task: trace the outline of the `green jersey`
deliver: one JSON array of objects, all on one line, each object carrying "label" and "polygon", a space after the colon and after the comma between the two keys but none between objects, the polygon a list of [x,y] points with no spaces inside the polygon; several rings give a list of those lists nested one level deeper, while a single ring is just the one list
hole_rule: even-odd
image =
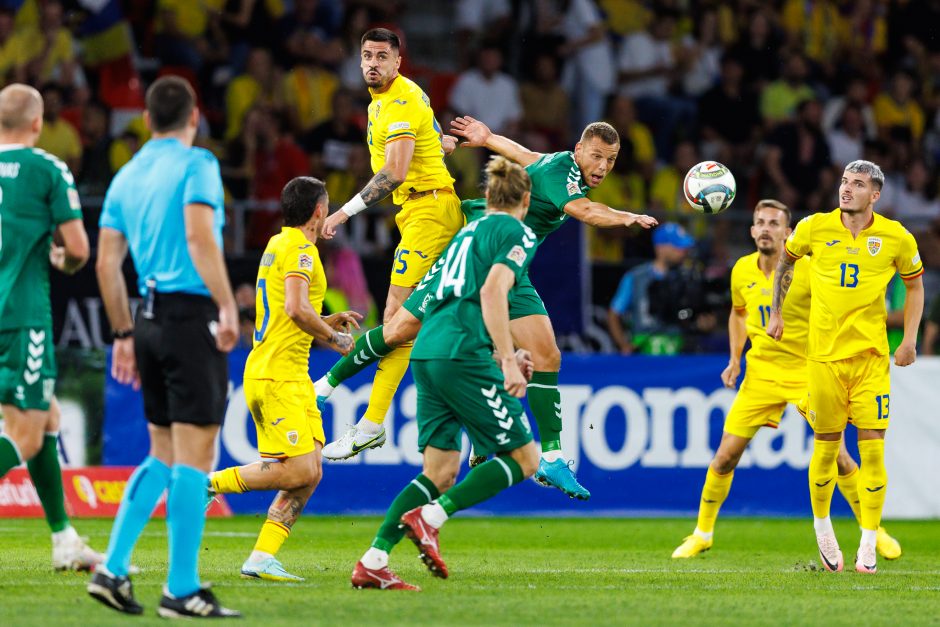
[{"label": "green jersey", "polygon": [[441,256],[443,262],[432,285],[437,285],[434,293],[428,295],[423,323],[411,355],[412,360],[458,359],[463,360],[491,360],[493,345],[484,324],[480,298],[480,292],[492,267],[502,263],[513,271],[517,283],[525,274],[531,261],[536,243],[536,234],[520,221],[505,213],[492,212],[470,223],[458,232]]},{"label": "green jersey", "polygon": [[53,231],[59,224],[82,217],[80,204],[73,177],[68,168],[62,161],[40,149],[16,145],[0,146],[0,330],[51,327],[52,321],[49,291],[49,250]]},{"label": "green jersey", "polygon": [[[550,234],[562,226],[569,217],[563,209],[570,202],[585,197],[589,188],[584,182],[580,169],[575,162],[573,153],[569,151],[545,154],[526,168],[532,184],[530,205],[524,222],[536,235],[539,244]],[[483,215],[487,209],[485,199],[463,200],[461,207],[468,223]]]}]

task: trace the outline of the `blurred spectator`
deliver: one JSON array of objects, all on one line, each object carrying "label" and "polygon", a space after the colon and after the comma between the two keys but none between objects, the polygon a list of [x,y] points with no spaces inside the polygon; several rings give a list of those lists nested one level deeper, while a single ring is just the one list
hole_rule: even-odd
[{"label": "blurred spectator", "polygon": [[247,283],[242,283],[235,288],[234,295],[239,314],[239,337],[237,347],[250,350],[253,346],[253,342],[256,328],[256,291],[255,286]]},{"label": "blurred spectator", "polygon": [[[308,131],[332,116],[331,100],[340,83],[334,73],[323,68],[315,58],[314,47],[305,55],[298,58],[296,64],[284,75],[281,86],[287,116],[294,132],[299,134]],[[314,37],[307,34],[308,39]]]},{"label": "blurred spectator", "polygon": [[111,138],[109,133],[110,123],[110,113],[106,106],[98,102],[90,102],[83,108],[81,131],[83,150],[82,168],[77,177],[78,189],[82,195],[91,196],[104,196],[113,174],[110,165]]},{"label": "blurred spectator", "polygon": [[701,12],[694,24],[693,36],[684,37],[682,55],[685,67],[682,83],[685,94],[694,98],[698,98],[717,84],[721,71],[722,48],[719,35],[718,9],[710,8]]},{"label": "blurred spectator", "polygon": [[628,36],[623,42],[619,59],[621,94],[634,99],[639,119],[653,128],[657,154],[661,160],[671,159],[673,148],[673,139],[678,130],[688,131],[696,112],[694,104],[690,101],[670,95],[671,86],[679,77],[680,65],[673,41],[676,27],[676,14],[670,10],[659,10],[656,15],[649,31],[639,31]]},{"label": "blurred spectator", "polygon": [[761,115],[770,128],[779,123],[793,119],[793,114],[800,103],[814,97],[814,93],[812,89],[807,83],[808,70],[806,61],[801,54],[791,54],[785,61],[781,78],[767,85],[761,94],[760,107]]},{"label": "blurred spectator", "polygon": [[827,63],[832,62],[842,43],[840,39],[847,31],[836,2],[832,0],[786,0],[782,10],[782,22],[793,48],[803,50],[809,58],[819,63]]},{"label": "blurred spectator", "polygon": [[[368,212],[363,213],[363,219],[350,222],[344,234],[339,237],[361,255],[382,256],[392,248],[391,233],[394,229],[392,216],[396,210],[389,197],[380,202],[378,206]],[[338,205],[343,204],[364,188],[373,175],[369,152],[364,142],[351,147],[348,156],[348,164],[347,168],[330,172],[325,179],[326,188],[332,203]]]},{"label": "blurred spectator", "polygon": [[743,85],[743,67],[737,58],[731,55],[725,55],[721,62],[721,75],[720,82],[702,95],[699,101],[699,125],[703,144],[702,149],[704,157],[714,159],[732,166],[749,161],[760,124],[759,110],[756,96]]},{"label": "blurred spectator", "polygon": [[475,67],[460,74],[451,92],[450,105],[461,115],[469,115],[483,122],[495,133],[505,135],[517,134],[522,113],[517,82],[513,78],[501,71],[503,63],[503,54],[497,45],[490,43],[483,45],[478,52]]},{"label": "blurred spectator", "polygon": [[558,82],[558,70],[556,58],[550,54],[541,54],[536,59],[530,80],[524,81],[519,89],[523,113],[522,120],[525,130],[539,133],[545,136],[552,146],[561,146],[566,144],[569,138],[569,111],[568,96]]},{"label": "blurred spectator", "polygon": [[873,0],[855,0],[849,5],[851,12],[844,21],[846,31],[844,44],[851,50],[866,53],[872,55],[881,55],[887,50],[888,40],[888,25],[885,15],[886,3]]},{"label": "blurred spectator", "polygon": [[687,140],[677,143],[673,163],[658,169],[652,181],[648,209],[662,221],[681,222],[697,237],[702,237],[709,226],[706,222],[705,216],[694,211],[685,199],[683,184],[685,175],[700,159],[694,143]]},{"label": "blurred spectator", "polygon": [[324,179],[330,171],[345,171],[349,166],[349,155],[353,147],[365,145],[365,134],[356,122],[357,112],[351,92],[345,89],[337,89],[332,96],[332,116],[299,138],[299,144],[309,154],[311,175]]},{"label": "blurred spectator", "polygon": [[43,122],[43,127],[37,142],[36,146],[54,155],[64,161],[73,173],[79,172],[81,167],[82,151],[82,144],[78,133],[74,126],[60,116],[63,106],[63,92],[57,85],[49,84],[42,88],[41,92],[44,101]]},{"label": "blurred spectator", "polygon": [[778,76],[780,49],[779,38],[773,29],[771,21],[765,10],[758,10],[751,15],[745,37],[730,50],[730,54],[738,60],[744,69],[744,84],[756,93],[761,92],[767,82],[774,80]]},{"label": "blurred spectator", "polygon": [[621,95],[615,95],[610,102],[606,120],[614,126],[621,138],[621,151],[618,160],[628,159],[630,164],[640,170],[644,177],[648,178],[652,176],[656,158],[656,150],[653,140],[652,134],[647,126],[636,119],[635,107],[633,101],[628,97]]},{"label": "blurred spectator", "polygon": [[562,82],[566,90],[571,96],[574,108],[574,132],[578,135],[587,124],[600,120],[604,112],[605,101],[614,88],[615,82],[614,53],[599,10],[593,0],[568,0],[561,20],[560,29],[565,41],[558,50],[559,57],[566,60],[562,74]]},{"label": "blurred spectator", "polygon": [[257,104],[276,105],[280,102],[278,85],[280,77],[273,64],[270,52],[259,48],[249,52],[246,73],[236,77],[228,85],[225,98],[227,117],[225,140],[232,140],[240,134],[246,113]]},{"label": "blurred spectator", "polygon": [[940,355],[940,297],[935,297],[932,305],[929,309],[926,319],[922,342],[921,350],[923,355]]},{"label": "blurred spectator", "polygon": [[599,0],[598,4],[606,19],[606,24],[609,30],[617,37],[623,37],[639,30],[645,29],[651,20],[652,14],[646,7],[642,0]]},{"label": "blurred spectator", "polygon": [[[610,304],[608,312],[608,323],[611,336],[621,354],[641,353],[652,354],[676,354],[682,350],[682,327],[685,322],[690,322],[699,309],[703,294],[701,279],[690,268],[682,269],[689,251],[696,243],[678,224],[666,223],[656,228],[652,234],[655,253],[655,258],[632,269],[625,274]],[[629,322],[629,333],[625,332],[624,320]]]},{"label": "blurred spectator", "polygon": [[14,81],[18,52],[18,39],[15,34],[14,27],[14,17],[12,11],[7,8],[0,7],[0,84],[5,85]]},{"label": "blurred spectator", "polygon": [[[201,70],[205,56],[211,51],[206,36],[210,20],[210,2],[194,2],[190,0],[156,0],[156,11],[154,51],[164,65],[186,66],[196,73]],[[214,0],[212,9],[218,10],[225,0]]]},{"label": "blurred spectator", "polygon": [[345,52],[345,56],[339,67],[339,78],[342,86],[355,91],[364,93],[366,101],[368,101],[368,94],[365,87],[360,66],[360,39],[362,35],[369,27],[370,21],[368,9],[364,6],[354,6],[347,9],[342,30],[342,44]]},{"label": "blurred spectator", "polygon": [[458,68],[465,69],[470,64],[470,53],[475,43],[475,39],[484,36],[495,41],[508,41],[511,28],[511,17],[512,9],[509,0],[457,0],[455,10],[455,24],[457,32],[457,42]]},{"label": "blurred spectator", "polygon": [[63,24],[63,8],[61,3],[56,0],[50,0],[41,6],[41,13],[38,28],[25,28],[18,32],[12,44],[15,51],[18,81],[34,84],[40,84],[53,81],[64,87],[77,86],[84,86],[84,76],[75,58],[75,45],[71,33]]},{"label": "blurred spectator", "polygon": [[852,104],[859,109],[862,115],[863,125],[863,132],[865,139],[872,139],[876,136],[877,130],[874,113],[868,98],[868,88],[864,80],[859,75],[850,79],[845,89],[844,95],[832,96],[826,100],[823,111],[822,126],[827,133],[831,132],[842,120],[843,111]]},{"label": "blurred spectator", "polygon": [[923,160],[917,159],[907,167],[905,184],[903,188],[899,190],[894,209],[894,217],[903,223],[906,228],[911,231],[921,231],[926,229],[935,219],[940,218],[940,202],[937,198],[936,185],[930,185],[930,172]]},{"label": "blurred spectator", "polygon": [[224,7],[219,16],[220,27],[226,39],[232,46],[232,57],[229,62],[237,73],[244,69],[248,52],[251,48],[264,48],[271,51],[278,50],[283,41],[280,37],[280,32],[277,25],[284,12],[285,3],[280,0],[205,0]]},{"label": "blurred spectator", "polygon": [[831,158],[828,144],[820,126],[821,108],[818,100],[805,100],[797,106],[797,120],[779,125],[769,137],[764,162],[766,172],[778,191],[769,195],[789,206],[812,211],[824,210],[833,191],[834,180],[831,169]]},{"label": "blurred spectator", "polygon": [[339,37],[342,24],[342,4],[334,0],[295,0],[293,9],[281,17],[278,23],[279,52],[279,62],[289,67],[297,60],[314,55],[317,60],[328,65],[336,65],[342,61],[344,51]]},{"label": "blurred spectator", "polygon": [[837,126],[826,134],[833,164],[838,168],[842,168],[849,163],[863,157],[864,143],[866,139],[865,132],[865,126],[862,109],[854,103],[843,107],[841,118]]},{"label": "blurred spectator", "polygon": [[915,81],[911,75],[903,71],[895,74],[892,80],[890,90],[882,93],[877,96],[873,104],[875,118],[880,134],[886,139],[891,137],[906,140],[920,140],[923,135],[925,122],[925,116],[922,109],[914,98]]},{"label": "blurred spectator", "polygon": [[369,330],[378,324],[378,309],[369,291],[359,254],[352,247],[333,242],[325,243],[321,245],[326,255],[324,262],[328,287],[323,302],[324,314],[353,310],[363,315],[363,319],[360,323],[360,330]]}]

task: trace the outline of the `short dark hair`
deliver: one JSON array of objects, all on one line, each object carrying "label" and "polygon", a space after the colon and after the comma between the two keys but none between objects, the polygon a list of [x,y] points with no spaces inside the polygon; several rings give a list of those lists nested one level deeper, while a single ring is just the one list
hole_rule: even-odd
[{"label": "short dark hair", "polygon": [[306,176],[294,178],[286,184],[281,193],[281,205],[285,226],[292,227],[298,227],[307,223],[313,214],[317,205],[327,194],[325,184],[317,178]]},{"label": "short dark hair", "polygon": [[400,50],[400,40],[397,34],[390,30],[385,28],[375,28],[367,31],[361,38],[361,45],[368,41],[389,43],[393,49],[397,51]]},{"label": "short dark hair", "polygon": [[152,130],[159,133],[174,131],[183,128],[196,105],[196,99],[194,90],[186,80],[178,76],[168,75],[159,78],[149,87],[145,95],[146,107],[150,117]]},{"label": "short dark hair", "polygon": [[620,140],[619,135],[612,125],[606,122],[593,122],[585,128],[581,136],[581,142],[587,141],[594,137],[601,139],[605,144],[612,145],[616,145],[620,144]]}]

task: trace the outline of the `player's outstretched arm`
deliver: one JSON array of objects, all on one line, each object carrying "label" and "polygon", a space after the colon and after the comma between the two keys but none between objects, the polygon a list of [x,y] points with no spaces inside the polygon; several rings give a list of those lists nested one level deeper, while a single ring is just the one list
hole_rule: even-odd
[{"label": "player's outstretched arm", "polygon": [[651,216],[616,210],[602,203],[594,202],[587,198],[580,198],[566,204],[564,208],[565,213],[580,221],[593,226],[604,228],[623,226],[630,226],[637,224],[645,229],[649,229],[658,224],[657,220]]},{"label": "player's outstretched arm", "polygon": [[214,229],[215,212],[213,206],[202,203],[190,203],[184,206],[184,217],[187,246],[195,268],[219,310],[219,319],[216,334],[216,344],[219,351],[228,352],[234,348],[238,338],[238,312],[222,251],[215,238]]},{"label": "player's outstretched arm", "polygon": [[[289,318],[302,330],[313,337],[326,343],[332,348],[343,355],[347,355],[355,344],[351,335],[337,330],[320,317],[310,302],[308,294],[309,282],[303,277],[290,275],[285,278],[285,296],[284,309]],[[363,317],[355,312],[345,312],[330,319],[339,326],[346,324],[353,324],[358,328],[358,321]]]},{"label": "player's outstretched arm", "polygon": [[732,308],[728,322],[730,356],[728,365],[721,374],[721,379],[726,388],[734,389],[741,369],[740,367],[743,350],[747,339],[746,325],[747,309],[739,309]]},{"label": "player's outstretched arm", "polygon": [[543,156],[542,153],[535,152],[506,137],[495,134],[483,123],[469,116],[462,116],[456,118],[451,124],[451,130],[454,134],[464,139],[460,146],[469,147],[484,147],[525,167],[533,163]]},{"label": "player's outstretched arm", "polygon": [[480,292],[480,301],[485,327],[500,358],[500,366],[504,376],[504,385],[507,392],[513,396],[520,398],[526,394],[526,380],[515,358],[509,320],[508,294],[515,282],[515,276],[510,268],[499,262],[492,267]]},{"label": "player's outstretched arm", "polygon": [[335,236],[336,228],[347,221],[352,216],[376,204],[389,195],[405,181],[414,154],[415,144],[414,138],[403,137],[391,142],[386,145],[385,164],[370,180],[362,190],[337,211],[327,217],[321,230],[321,234],[324,239],[330,239]]},{"label": "player's outstretched arm", "polygon": [[74,274],[86,264],[90,255],[89,241],[83,223],[80,219],[72,219],[57,226],[56,235],[61,238],[63,245],[59,246],[53,242],[50,252],[50,262],[53,267],[66,274]]},{"label": "player's outstretched arm", "polygon": [[895,363],[899,366],[906,366],[914,363],[916,356],[916,342],[918,330],[920,326],[923,310],[925,297],[922,276],[918,276],[912,279],[903,281],[907,292],[904,308],[904,335],[902,341],[895,351]]},{"label": "player's outstretched arm", "polygon": [[775,272],[773,288],[773,295],[770,318],[765,332],[776,340],[781,340],[784,329],[784,322],[782,316],[782,310],[783,304],[793,279],[795,260],[785,252],[781,257]]},{"label": "player's outstretched arm", "polygon": [[97,251],[96,272],[99,288],[107,317],[113,331],[122,336],[114,340],[112,350],[112,375],[120,384],[132,384],[136,390],[140,388],[139,377],[137,372],[132,333],[133,323],[129,307],[126,283],[122,271],[122,267],[128,251],[128,244],[122,232],[108,227],[101,227],[99,234]]}]

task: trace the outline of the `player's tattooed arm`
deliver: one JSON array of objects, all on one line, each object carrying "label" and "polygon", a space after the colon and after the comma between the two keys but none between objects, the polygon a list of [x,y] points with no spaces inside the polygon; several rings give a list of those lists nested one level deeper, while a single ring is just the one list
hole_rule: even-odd
[{"label": "player's tattooed arm", "polygon": [[767,334],[777,340],[782,339],[784,328],[784,321],[782,315],[782,307],[793,279],[795,260],[784,252],[779,262],[774,275],[773,296],[770,318],[766,328]]},{"label": "player's tattooed arm", "polygon": [[390,174],[380,169],[366,185],[360,194],[361,198],[367,207],[377,203],[386,197],[401,185],[404,179],[400,180],[394,180]]}]

